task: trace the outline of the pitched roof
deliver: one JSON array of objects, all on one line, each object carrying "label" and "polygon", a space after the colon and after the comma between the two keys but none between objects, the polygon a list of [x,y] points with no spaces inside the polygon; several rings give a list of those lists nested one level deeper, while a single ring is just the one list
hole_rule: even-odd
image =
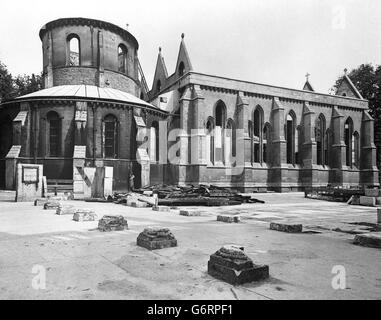
[{"label": "pitched roof", "polygon": [[142,105],[153,108],[157,109],[158,108],[146,102],[131,94],[116,89],[110,88],[103,88],[95,86],[89,85],[63,85],[61,86],[56,86],[38,91],[22,96],[16,98],[15,100],[23,100],[43,98],[81,98],[90,99],[111,100],[120,102],[125,103],[130,103]]},{"label": "pitched roof", "polygon": [[303,88],[303,90],[310,91],[314,92],[315,91],[309,81],[307,80],[304,85]]},{"label": "pitched roof", "polygon": [[348,76],[345,74],[336,92],[337,95],[341,95],[341,91],[346,91],[345,88],[348,88],[351,94],[355,97],[359,99],[364,99],[358,90]]}]

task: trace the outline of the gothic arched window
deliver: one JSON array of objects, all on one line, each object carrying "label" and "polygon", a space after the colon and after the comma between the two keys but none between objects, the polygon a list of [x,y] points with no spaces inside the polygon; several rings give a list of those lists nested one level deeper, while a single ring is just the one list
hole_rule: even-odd
[{"label": "gothic arched window", "polygon": [[253,125],[252,134],[251,138],[253,146],[253,162],[256,163],[260,163],[262,162],[262,158],[263,128],[263,111],[261,107],[257,106],[254,112],[253,117]]},{"label": "gothic arched window", "polygon": [[225,104],[221,101],[219,101],[216,106],[215,112],[215,116],[214,139],[214,145],[217,150],[216,151],[216,161],[221,161],[223,164],[225,161],[225,156],[224,137],[225,133],[224,132],[226,124],[226,108]]},{"label": "gothic arched window", "polygon": [[118,47],[118,71],[122,73],[127,73],[127,51],[126,47],[122,44],[121,43]]},{"label": "gothic arched window", "polygon": [[72,34],[67,38],[68,44],[68,65],[71,66],[80,66],[81,61],[80,56],[80,40],[78,36],[74,34]]},{"label": "gothic arched window", "polygon": [[154,121],[151,126],[151,136],[150,134],[151,144],[150,142],[151,151],[150,155],[151,161],[159,161],[159,156],[160,152],[159,147],[159,127],[158,122]]},{"label": "gothic arched window", "polygon": [[206,125],[206,147],[207,155],[207,159],[212,165],[214,162],[214,128],[213,121],[210,119],[209,119]]},{"label": "gothic arched window", "polygon": [[60,135],[61,127],[61,120],[56,112],[52,111],[50,111],[47,115],[47,120],[49,128],[48,131],[48,140],[49,138],[48,147],[49,147],[48,151],[48,155],[51,157],[58,157],[60,154],[60,140],[61,133]]},{"label": "gothic arched window", "polygon": [[293,112],[287,113],[285,129],[286,143],[286,151],[287,157],[286,159],[288,164],[294,164],[295,162],[295,136],[296,118]]},{"label": "gothic arched window", "polygon": [[331,133],[330,129],[328,128],[325,133],[324,146],[324,165],[329,165],[330,163],[330,159],[329,152],[331,145],[332,142]]},{"label": "gothic arched window", "polygon": [[348,118],[344,124],[344,140],[346,148],[346,166],[351,167],[352,165],[352,158],[353,145],[352,147],[353,139],[353,122],[351,118],[349,116]]},{"label": "gothic arched window", "polygon": [[103,152],[103,156],[106,158],[117,158],[118,156],[118,139],[119,141],[118,123],[117,119],[114,115],[108,114],[103,120],[103,145],[104,147]]},{"label": "gothic arched window", "polygon": [[325,156],[326,156],[325,151],[325,117],[321,114],[320,114],[316,122],[315,131],[315,139],[317,147],[317,164],[319,165],[323,165],[326,163]]},{"label": "gothic arched window", "polygon": [[263,128],[263,141],[262,145],[263,150],[262,155],[262,159],[264,163],[270,163],[270,159],[271,155],[270,156],[271,140],[271,128],[269,123],[266,123]]},{"label": "gothic arched window", "polygon": [[229,164],[234,165],[233,161],[236,156],[236,130],[234,121],[231,119],[227,122],[226,135],[226,154],[225,158],[228,162]]},{"label": "gothic arched window", "polygon": [[352,155],[353,161],[353,165],[358,168],[359,168],[360,152],[360,142],[359,135],[357,131],[356,130],[353,134],[353,157]]}]

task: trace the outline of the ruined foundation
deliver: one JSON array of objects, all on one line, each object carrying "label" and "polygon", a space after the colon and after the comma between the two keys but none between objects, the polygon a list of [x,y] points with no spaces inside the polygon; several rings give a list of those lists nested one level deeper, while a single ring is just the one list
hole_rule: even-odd
[{"label": "ruined foundation", "polygon": [[87,209],[77,209],[73,216],[73,220],[78,222],[91,221],[95,221],[97,218],[97,216],[93,210]]},{"label": "ruined foundation", "polygon": [[218,215],[217,217],[217,221],[220,221],[228,223],[236,223],[240,222],[240,218],[239,216],[223,215]]},{"label": "ruined foundation", "polygon": [[266,279],[269,277],[269,267],[266,265],[255,265],[251,259],[245,254],[242,247],[231,245],[224,246],[216,252],[210,256],[210,260],[208,262],[208,274],[218,279],[229,283],[233,285],[238,285],[254,281],[258,281]]},{"label": "ruined foundation", "polygon": [[177,241],[173,235],[168,228],[153,227],[149,227],[144,229],[144,231],[140,233],[137,239],[137,245],[145,248],[149,250],[153,250],[165,248],[173,247],[177,246]]},{"label": "ruined foundation", "polygon": [[276,223],[272,222],[271,224],[270,222],[270,229],[273,230],[290,233],[301,233],[302,231],[302,224],[294,224],[280,223]]},{"label": "ruined foundation", "polygon": [[122,216],[108,216],[106,215],[101,218],[98,223],[98,229],[103,232],[114,231],[120,231],[127,230],[128,228],[128,224],[126,219]]},{"label": "ruined foundation", "polygon": [[60,204],[58,201],[47,201],[44,205],[44,209],[47,210],[57,210],[59,208]]}]

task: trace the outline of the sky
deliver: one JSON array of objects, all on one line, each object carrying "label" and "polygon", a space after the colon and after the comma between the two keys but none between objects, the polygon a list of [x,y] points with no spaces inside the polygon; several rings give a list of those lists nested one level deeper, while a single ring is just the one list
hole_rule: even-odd
[{"label": "sky", "polygon": [[248,81],[298,89],[302,89],[307,71],[310,81],[316,92],[327,93],[346,67],[349,71],[363,63],[381,64],[381,1],[377,0],[194,0],[183,1],[175,0],[109,0],[105,1],[93,0],[67,0],[63,1],[43,0],[24,0],[10,1],[0,0],[0,61],[5,64],[13,75],[22,74],[40,73],[42,69],[42,55],[41,42],[38,35],[40,28],[49,21],[65,17],[84,17],[107,21],[125,28],[128,23],[128,29],[139,41],[139,58],[149,86],[152,84],[159,46],[161,48],[170,75],[174,71],[181,38],[181,33],[185,33],[185,41],[192,63],[194,71]]}]

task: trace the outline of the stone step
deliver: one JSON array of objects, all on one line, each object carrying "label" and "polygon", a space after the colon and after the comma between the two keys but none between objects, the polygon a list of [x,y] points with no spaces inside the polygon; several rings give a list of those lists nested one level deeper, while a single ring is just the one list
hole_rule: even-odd
[{"label": "stone step", "polygon": [[354,239],[354,244],[363,246],[377,248],[381,248],[381,234],[379,233],[366,233],[368,234],[364,234],[356,235]]},{"label": "stone step", "polygon": [[218,215],[217,217],[217,221],[219,221],[229,223],[236,223],[240,222],[240,218],[239,216],[225,215]]},{"label": "stone step", "polygon": [[273,230],[284,232],[293,233],[301,233],[302,231],[302,224],[297,224],[279,223],[271,222],[270,225],[270,229]]}]

